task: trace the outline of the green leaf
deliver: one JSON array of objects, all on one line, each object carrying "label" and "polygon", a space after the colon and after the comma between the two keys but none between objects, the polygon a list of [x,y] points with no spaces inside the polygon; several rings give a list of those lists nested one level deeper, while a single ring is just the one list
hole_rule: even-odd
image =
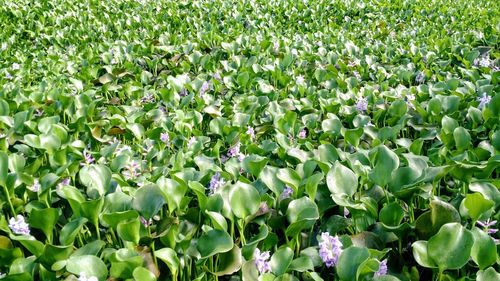
[{"label": "green leaf", "polygon": [[102,260],[95,256],[87,255],[79,256],[69,258],[67,262],[66,269],[69,272],[79,276],[82,272],[88,277],[95,276],[101,281],[105,280],[108,276],[108,272],[107,268],[105,264]]},{"label": "green leaf", "polygon": [[125,241],[133,242],[136,246],[139,242],[140,236],[139,232],[140,228],[140,221],[136,219],[132,219],[132,220],[120,222],[117,226],[117,232],[119,237]]},{"label": "green leaf", "polygon": [[157,280],[155,275],[150,271],[147,269],[143,267],[138,267],[134,269],[133,274],[134,279],[138,281],[155,281]]},{"label": "green leaf", "polygon": [[496,272],[496,270],[492,267],[487,268],[489,269],[483,270],[479,270],[477,273],[477,277],[476,281],[495,281],[500,280],[500,273]]},{"label": "green leaf", "polygon": [[165,203],[165,200],[162,192],[157,185],[150,184],[144,186],[140,188],[136,191],[135,196],[132,202],[133,208],[142,214],[146,220],[151,218],[156,215]]},{"label": "green leaf", "polygon": [[0,186],[6,187],[6,183],[8,174],[8,156],[5,152],[1,151],[0,152]]},{"label": "green leaf", "polygon": [[455,141],[455,144],[458,150],[464,150],[468,148],[471,144],[471,137],[469,133],[465,128],[461,127],[457,127],[453,132],[453,136]]},{"label": "green leaf", "polygon": [[426,212],[419,216],[415,222],[415,225],[418,236],[423,239],[427,239],[433,235],[438,232],[442,225],[452,222],[460,222],[461,220],[460,216],[457,210],[450,204],[440,200],[431,200],[430,206],[430,210]]},{"label": "green leaf", "polygon": [[467,209],[469,216],[475,221],[479,219],[483,213],[487,211],[492,208],[495,204],[493,201],[484,198],[482,194],[480,193],[473,193],[471,194],[467,194],[465,199],[464,200],[464,205]]},{"label": "green leaf", "polygon": [[219,254],[218,259],[217,270],[214,274],[218,276],[230,275],[240,270],[242,264],[241,251],[238,246],[234,245],[231,251]]},{"label": "green leaf", "polygon": [[429,256],[441,270],[452,269],[459,269],[467,263],[469,259],[474,240],[472,233],[468,230],[458,223],[449,223],[442,226],[438,233],[429,239],[427,249]]},{"label": "green leaf", "polygon": [[243,219],[249,216],[254,214],[258,211],[260,204],[260,196],[257,190],[251,185],[238,181],[231,189],[229,196],[229,202],[232,211],[236,217]]},{"label": "green leaf", "polygon": [[288,269],[291,271],[304,272],[308,271],[312,271],[314,270],[314,266],[312,261],[310,257],[306,256],[301,256],[301,257],[294,259],[291,263]]},{"label": "green leaf", "polygon": [[358,268],[363,262],[369,258],[369,252],[367,248],[363,247],[364,248],[352,246],[342,251],[339,257],[338,262],[336,266],[338,275],[341,280],[351,281],[356,279]]},{"label": "green leaf", "polygon": [[167,204],[170,212],[173,212],[181,206],[181,202],[188,189],[187,185],[182,185],[177,182],[171,179],[161,177],[156,182],[158,186],[164,195],[164,198],[166,198]]},{"label": "green leaf", "polygon": [[279,169],[277,174],[277,178],[287,185],[297,190],[301,183],[301,178],[296,171],[289,168],[281,168],[283,169]]},{"label": "green leaf", "polygon": [[111,178],[111,172],[109,168],[103,165],[97,164],[99,165],[91,165],[83,167],[79,173],[80,182],[87,187],[87,194],[90,198],[95,199],[104,196],[108,192],[110,188]]},{"label": "green leaf", "polygon": [[177,275],[178,269],[179,271],[180,262],[178,257],[175,251],[170,248],[163,248],[156,251],[155,252],[155,256],[159,259],[163,261],[169,268],[172,274],[173,275]]},{"label": "green leaf", "polygon": [[428,243],[429,242],[420,240],[413,243],[412,246],[413,251],[413,255],[418,264],[424,267],[431,268],[436,268],[438,267],[435,262],[431,259],[428,253]]},{"label": "green leaf", "polygon": [[250,155],[245,158],[242,163],[242,166],[244,170],[256,177],[258,177],[268,162],[267,158],[256,155]]},{"label": "green leaf", "polygon": [[68,223],[61,229],[59,239],[61,245],[71,245],[80,231],[84,224],[88,221],[86,218],[81,218],[81,217],[75,219]]},{"label": "green leaf", "polygon": [[196,246],[200,254],[202,259],[207,258],[216,254],[230,251],[233,247],[233,241],[231,237],[227,232],[220,230],[211,230],[201,236],[198,240]]},{"label": "green leaf", "polygon": [[42,230],[45,235],[46,235],[47,239],[51,244],[52,238],[54,228],[58,220],[59,216],[59,209],[51,208],[45,209],[33,209],[30,214],[29,221],[30,226],[38,229]]},{"label": "green leaf", "polygon": [[360,140],[364,132],[364,129],[362,128],[358,128],[356,129],[349,129],[345,130],[344,136],[346,141],[350,144],[354,146],[354,147],[358,147]]},{"label": "green leaf", "polygon": [[273,273],[277,276],[279,276],[285,273],[290,265],[293,259],[293,251],[288,247],[284,247],[279,249],[272,255],[272,256],[270,260],[271,269]]},{"label": "green leaf", "polygon": [[380,186],[385,186],[391,181],[392,177],[392,173],[398,168],[399,164],[399,159],[397,155],[391,150],[384,145],[380,145],[372,150],[375,159],[374,163],[374,167],[369,175],[370,179],[375,183]]},{"label": "green leaf", "polygon": [[311,228],[319,217],[319,213],[317,205],[312,200],[307,197],[301,197],[301,198],[294,200],[290,202],[287,209],[286,214],[288,220],[291,224],[286,230],[286,234],[291,237],[293,237],[298,234],[302,230]]},{"label": "green leaf", "polygon": [[471,231],[473,235],[474,239],[474,243],[471,252],[471,256],[474,261],[479,267],[480,269],[484,269],[491,265],[495,264],[497,256],[497,249],[495,243],[492,238],[485,232],[474,226]]},{"label": "green leaf", "polygon": [[220,230],[227,231],[227,222],[225,218],[219,213],[206,210],[205,212],[210,218],[212,222],[213,227]]},{"label": "green leaf", "polygon": [[358,178],[354,172],[337,161],[327,175],[326,181],[329,189],[333,196],[341,198],[344,197],[352,197],[356,193],[358,186]]},{"label": "green leaf", "polygon": [[401,222],[404,216],[404,211],[400,204],[396,202],[393,202],[386,205],[380,210],[379,217],[380,221],[385,224],[389,226],[398,226]]}]

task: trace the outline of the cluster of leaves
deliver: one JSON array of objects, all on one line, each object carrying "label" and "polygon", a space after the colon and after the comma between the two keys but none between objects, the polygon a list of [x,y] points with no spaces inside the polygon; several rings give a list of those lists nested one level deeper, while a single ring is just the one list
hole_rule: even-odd
[{"label": "cluster of leaves", "polygon": [[[126,0],[55,1],[5,0],[0,7],[0,257],[0,278],[7,280],[273,280],[463,280],[499,280],[500,249],[496,243],[500,201],[500,137],[499,50],[500,12],[495,1],[400,1],[326,1],[252,0],[170,1]],[[324,233],[337,237],[342,249],[336,253],[334,265],[326,264],[320,244]]]}]

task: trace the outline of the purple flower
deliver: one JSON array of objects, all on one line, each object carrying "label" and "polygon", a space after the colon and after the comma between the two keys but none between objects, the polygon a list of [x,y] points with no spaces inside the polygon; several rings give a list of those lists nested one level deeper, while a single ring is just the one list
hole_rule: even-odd
[{"label": "purple flower", "polygon": [[296,84],[302,86],[306,85],[305,84],[305,78],[301,75],[299,75],[296,79]]},{"label": "purple flower", "polygon": [[319,250],[319,254],[322,259],[327,267],[331,267],[337,264],[338,259],[342,251],[342,244],[338,238],[338,236],[333,237],[327,232],[323,232],[321,235],[321,240],[319,244],[320,249]]},{"label": "purple flower", "polygon": [[386,275],[388,270],[387,265],[387,259],[384,260],[379,263],[379,268],[377,272],[376,271],[375,276],[379,276]]},{"label": "purple flower", "polygon": [[353,71],[353,75],[358,79],[361,79],[361,76],[358,71]]},{"label": "purple flower", "polygon": [[196,139],[193,135],[188,141],[188,147],[191,147],[196,141]]},{"label": "purple flower", "polygon": [[6,79],[10,80],[14,77],[8,72],[6,72],[5,77]]},{"label": "purple flower", "polygon": [[29,225],[26,223],[24,217],[21,215],[17,215],[16,219],[15,217],[14,219],[13,217],[9,219],[9,227],[15,234],[26,235],[30,235]]},{"label": "purple flower", "polygon": [[418,84],[423,84],[425,81],[425,74],[423,72],[419,72],[416,77],[415,80]]},{"label": "purple flower", "polygon": [[298,136],[299,139],[305,139],[307,136],[307,131],[305,129],[301,129],[303,130],[299,131]]},{"label": "purple flower", "polygon": [[43,115],[44,111],[41,109],[36,109],[34,115],[35,117],[39,117]]},{"label": "purple flower", "polygon": [[216,172],[214,176],[212,176],[212,177],[209,184],[209,195],[213,195],[217,190],[225,184],[225,181],[221,176],[219,172]]},{"label": "purple flower", "polygon": [[60,189],[65,186],[69,186],[70,184],[70,179],[71,178],[67,177],[65,178],[58,184],[56,188],[59,190]]},{"label": "purple flower", "polygon": [[359,98],[358,98],[355,105],[357,110],[363,112],[367,110],[368,104],[367,98],[363,97]]},{"label": "purple flower", "polygon": [[33,192],[38,192],[40,190],[41,186],[41,185],[38,179],[34,179],[34,181],[32,185],[27,189],[29,189]]},{"label": "purple flower", "polygon": [[221,82],[223,81],[221,76],[219,72],[217,72],[213,74],[213,78],[220,82]]},{"label": "purple flower", "polygon": [[138,177],[140,174],[141,166],[139,165],[141,164],[136,161],[132,161],[124,167],[127,169],[123,172],[123,174],[126,180],[134,179]]},{"label": "purple flower", "polygon": [[488,104],[490,103],[491,99],[491,97],[485,93],[484,92],[483,96],[478,98],[479,103],[480,101],[479,107],[480,109],[484,107]]},{"label": "purple flower", "polygon": [[349,209],[348,211],[347,207],[344,207],[344,212],[343,210],[344,218],[347,218],[350,214]]},{"label": "purple flower", "polygon": [[179,93],[180,98],[181,97],[184,97],[188,95],[187,90],[183,88]]},{"label": "purple flower", "polygon": [[199,91],[199,95],[202,96],[211,89],[211,84],[209,82],[205,81],[204,81]]},{"label": "purple flower", "polygon": [[221,155],[220,158],[221,163],[225,163],[229,158],[225,155]]},{"label": "purple flower", "polygon": [[290,198],[293,193],[293,189],[288,186],[286,186],[284,190],[282,192],[280,196],[280,199],[283,200],[287,198]]},{"label": "purple flower", "polygon": [[83,154],[85,163],[81,163],[82,166],[87,165],[88,165],[92,164],[95,160],[90,153],[88,153],[86,149],[84,149]]},{"label": "purple flower", "polygon": [[160,138],[160,140],[168,146],[169,144],[170,138],[168,133],[161,133]]},{"label": "purple flower", "polygon": [[246,132],[250,137],[253,141],[255,138],[255,131],[253,127],[248,126],[247,128],[247,132]]},{"label": "purple flower", "polygon": [[236,157],[240,155],[240,149],[241,143],[238,141],[236,144],[229,149],[228,154],[229,157]]},{"label": "purple flower", "polygon": [[484,55],[480,58],[476,58],[473,63],[474,63],[475,66],[488,67],[490,66],[491,62],[488,57],[486,53],[485,55]]},{"label": "purple flower", "polygon": [[20,65],[17,63],[13,63],[12,66],[12,70],[19,70],[20,69]]},{"label": "purple flower", "polygon": [[279,48],[280,46],[279,42],[275,42],[273,45],[273,49],[274,53],[278,53],[279,52]]},{"label": "purple flower", "polygon": [[261,275],[262,274],[271,271],[271,268],[269,260],[270,258],[270,252],[268,251],[261,253],[259,249],[257,247],[254,252],[253,256],[255,260],[255,264],[257,268]]},{"label": "purple flower", "polygon": [[141,98],[141,102],[144,103],[151,103],[155,102],[155,96],[151,93],[147,93]]},{"label": "purple flower", "polygon": [[152,219],[146,220],[142,215],[140,218],[140,222],[145,226],[143,227],[147,227],[152,224]]}]

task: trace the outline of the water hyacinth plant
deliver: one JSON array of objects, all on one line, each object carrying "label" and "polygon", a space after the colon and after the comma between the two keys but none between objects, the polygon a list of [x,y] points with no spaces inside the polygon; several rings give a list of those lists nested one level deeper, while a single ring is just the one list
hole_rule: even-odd
[{"label": "water hyacinth plant", "polygon": [[496,1],[326,0],[303,1],[273,0],[149,1],[145,0],[71,1],[3,0],[0,6],[0,241],[0,279],[17,281],[40,280],[278,281],[453,280],[500,280],[498,220],[500,204],[500,95],[499,6]]}]

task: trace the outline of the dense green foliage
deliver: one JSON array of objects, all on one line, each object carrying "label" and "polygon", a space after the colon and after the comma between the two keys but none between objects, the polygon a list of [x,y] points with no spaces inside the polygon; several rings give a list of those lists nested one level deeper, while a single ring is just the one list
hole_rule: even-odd
[{"label": "dense green foliage", "polygon": [[498,243],[500,148],[500,10],[497,1],[438,0],[434,1],[220,0],[195,1],[139,0],[4,0],[0,5],[0,274],[4,280],[305,280],[500,280],[500,250]]}]

